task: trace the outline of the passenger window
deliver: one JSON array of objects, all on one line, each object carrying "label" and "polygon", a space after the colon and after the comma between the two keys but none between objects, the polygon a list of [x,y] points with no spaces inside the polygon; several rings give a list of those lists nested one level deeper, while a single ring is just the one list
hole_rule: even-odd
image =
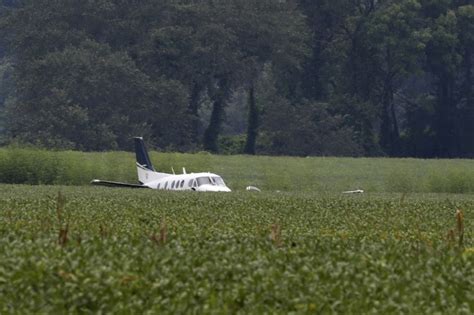
[{"label": "passenger window", "polygon": [[184,186],[185,181],[183,180],[182,179],[180,187],[183,188]]},{"label": "passenger window", "polygon": [[166,190],[168,186],[168,182],[165,182],[164,190],[165,188]]},{"label": "passenger window", "polygon": [[157,189],[160,189],[160,182],[157,187]]},{"label": "passenger window", "polygon": [[190,179],[188,183],[188,187],[192,187],[193,179]]},{"label": "passenger window", "polygon": [[173,189],[175,184],[175,181],[173,181],[171,185],[172,190]]}]

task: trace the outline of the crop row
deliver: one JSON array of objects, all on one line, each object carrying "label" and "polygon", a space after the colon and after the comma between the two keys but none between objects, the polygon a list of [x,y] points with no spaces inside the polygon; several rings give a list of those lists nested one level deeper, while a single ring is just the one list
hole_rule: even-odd
[{"label": "crop row", "polygon": [[239,312],[244,313],[306,313],[434,313],[471,314],[474,310],[473,275],[474,255],[472,228],[474,201],[467,195],[379,195],[345,196],[330,194],[261,193],[206,194],[124,190],[83,187],[25,186],[2,185],[0,192],[0,313],[44,312],[205,313]]}]

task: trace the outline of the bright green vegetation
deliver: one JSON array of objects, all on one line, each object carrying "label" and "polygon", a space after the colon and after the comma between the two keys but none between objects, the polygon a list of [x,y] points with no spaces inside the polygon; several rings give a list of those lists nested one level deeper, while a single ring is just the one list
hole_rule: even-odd
[{"label": "bright green vegetation", "polygon": [[[334,158],[314,157],[306,158],[255,156],[220,156],[203,153],[194,154],[160,153],[152,152],[151,157],[156,169],[170,173],[172,166],[179,174],[184,166],[188,172],[209,171],[222,175],[229,186],[234,190],[242,190],[249,185],[255,185],[265,190],[335,192],[340,192],[345,190],[362,189],[368,192],[421,192],[474,193],[474,160],[434,160],[367,158]],[[134,154],[125,152],[87,153],[68,151],[59,152],[23,149],[1,149],[0,154],[0,183],[8,183],[85,185],[95,178],[114,180],[135,183],[137,179]]]},{"label": "bright green vegetation", "polygon": [[[1,185],[0,193],[0,313],[122,312],[127,313],[211,313],[238,312],[243,313],[355,313],[472,314],[474,310],[474,245],[472,229],[474,201],[471,195],[366,194],[362,195],[277,193],[254,193],[206,194],[86,187],[26,186]],[[460,245],[455,216],[456,209],[464,210],[464,242]],[[59,189],[66,202],[57,202]],[[451,229],[452,238],[446,238]]]}]

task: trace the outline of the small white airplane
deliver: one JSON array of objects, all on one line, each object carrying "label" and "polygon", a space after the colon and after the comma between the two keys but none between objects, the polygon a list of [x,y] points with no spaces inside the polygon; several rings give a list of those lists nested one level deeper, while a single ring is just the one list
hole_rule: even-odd
[{"label": "small white airplane", "polygon": [[157,172],[153,167],[144,143],[143,138],[139,137],[134,138],[135,144],[136,162],[139,184],[133,184],[110,181],[95,179],[91,181],[91,185],[96,185],[114,187],[143,188],[183,191],[187,190],[209,192],[228,192],[232,191],[226,185],[220,176],[209,172],[203,173],[193,173],[187,174],[183,167],[183,174],[173,174]]}]

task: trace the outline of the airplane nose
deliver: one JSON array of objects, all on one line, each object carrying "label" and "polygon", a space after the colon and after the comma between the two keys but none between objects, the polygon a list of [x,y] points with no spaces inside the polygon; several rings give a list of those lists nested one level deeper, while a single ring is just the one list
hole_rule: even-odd
[{"label": "airplane nose", "polygon": [[228,187],[224,186],[212,186],[213,190],[211,191],[222,192],[231,192],[231,191]]},{"label": "airplane nose", "polygon": [[231,192],[231,190],[227,187],[219,186],[207,185],[203,185],[198,188],[198,191],[209,192]]}]

